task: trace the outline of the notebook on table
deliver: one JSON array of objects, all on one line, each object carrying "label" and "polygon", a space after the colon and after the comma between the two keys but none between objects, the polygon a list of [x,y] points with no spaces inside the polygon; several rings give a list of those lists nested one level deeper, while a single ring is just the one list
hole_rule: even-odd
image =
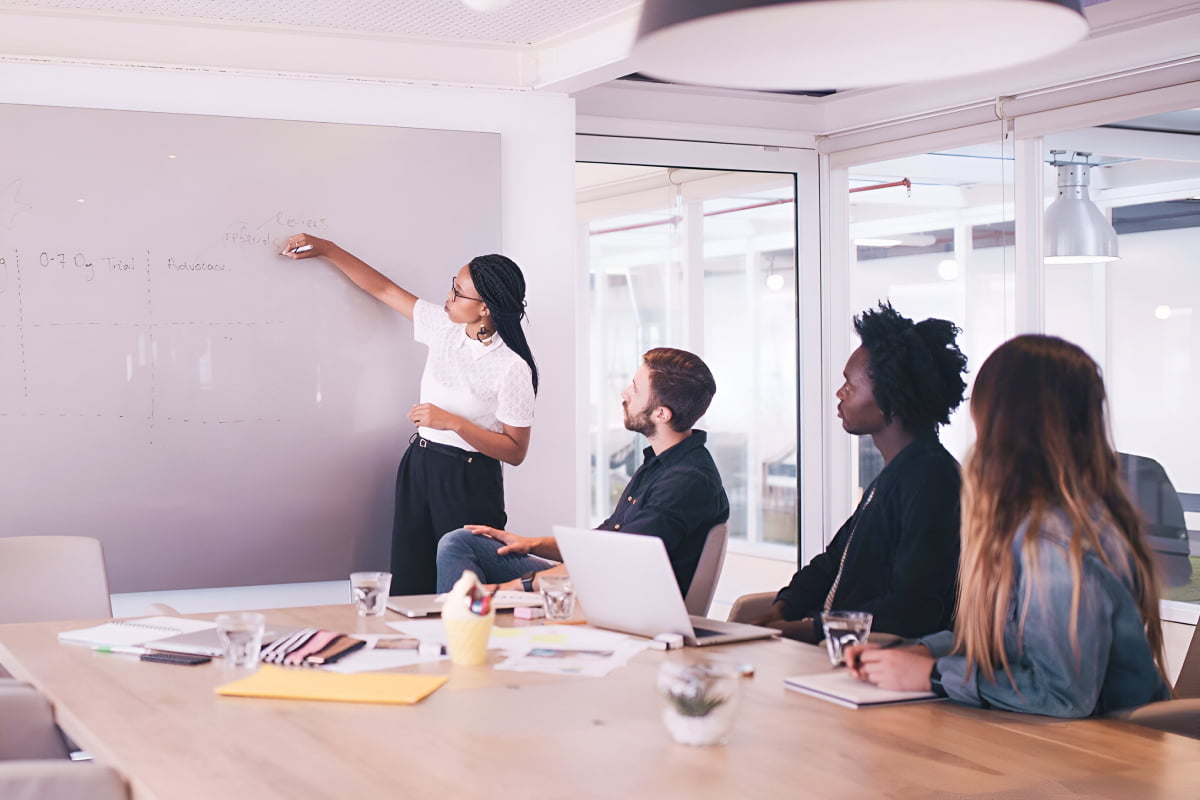
[{"label": "notebook on table", "polygon": [[207,631],[215,635],[215,622],[168,616],[156,616],[138,619],[116,620],[86,628],[60,632],[57,637],[60,641],[106,647],[127,646],[140,646],[149,641],[182,634]]},{"label": "notebook on table", "polygon": [[854,709],[871,706],[930,701],[942,699],[930,691],[899,691],[882,689],[872,684],[858,680],[843,669],[826,672],[785,678],[785,687]]},{"label": "notebook on table", "polygon": [[[434,615],[440,615],[446,594],[428,594],[424,595],[410,595],[389,597],[387,608],[406,617],[416,618]],[[511,610],[518,607],[540,607],[544,604],[540,593],[530,593],[519,591],[497,591],[492,605],[498,610]]]},{"label": "notebook on table", "polygon": [[705,646],[776,637],[781,633],[775,629],[689,616],[663,542],[658,537],[554,526],[556,540],[589,625],[649,637],[664,633],[680,634],[688,646]]}]

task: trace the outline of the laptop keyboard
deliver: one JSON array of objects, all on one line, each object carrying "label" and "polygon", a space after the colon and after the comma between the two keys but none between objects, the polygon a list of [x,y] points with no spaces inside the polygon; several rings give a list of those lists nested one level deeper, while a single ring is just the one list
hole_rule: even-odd
[{"label": "laptop keyboard", "polygon": [[724,631],[719,631],[693,626],[694,634],[697,639],[700,639],[713,636],[723,635]]}]

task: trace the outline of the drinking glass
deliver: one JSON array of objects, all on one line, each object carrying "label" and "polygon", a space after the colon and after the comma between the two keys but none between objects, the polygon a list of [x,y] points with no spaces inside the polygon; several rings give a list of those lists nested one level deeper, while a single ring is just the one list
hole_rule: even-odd
[{"label": "drinking glass", "polygon": [[350,575],[351,600],[355,604],[358,616],[381,616],[385,614],[387,601],[390,593],[391,573],[385,572],[355,572]]},{"label": "drinking glass", "polygon": [[834,667],[844,664],[843,649],[848,645],[865,643],[868,639],[873,619],[871,612],[852,611],[829,611],[821,613],[821,618],[828,654]]},{"label": "drinking glass", "polygon": [[575,593],[569,575],[540,573],[537,577],[538,586],[543,598],[545,616],[548,621],[561,621],[568,620],[574,615]]},{"label": "drinking glass", "polygon": [[258,663],[265,627],[265,618],[263,614],[254,612],[237,612],[218,615],[216,619],[217,631],[226,665],[232,668],[255,667]]}]

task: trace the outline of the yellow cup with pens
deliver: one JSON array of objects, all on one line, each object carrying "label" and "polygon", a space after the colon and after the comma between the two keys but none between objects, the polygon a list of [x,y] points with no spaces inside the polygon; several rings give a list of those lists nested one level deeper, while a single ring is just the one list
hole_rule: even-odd
[{"label": "yellow cup with pens", "polygon": [[466,571],[445,598],[442,610],[442,619],[446,631],[448,651],[452,663],[463,666],[479,666],[486,662],[489,639],[495,616],[494,593],[485,589],[474,572]]}]

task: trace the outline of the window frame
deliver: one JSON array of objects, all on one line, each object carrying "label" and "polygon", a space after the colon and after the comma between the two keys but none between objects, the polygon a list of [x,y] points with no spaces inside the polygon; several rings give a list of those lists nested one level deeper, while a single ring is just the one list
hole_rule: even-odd
[{"label": "window frame", "polygon": [[[759,557],[803,563],[823,549],[822,528],[827,494],[823,470],[822,415],[826,402],[814,402],[826,394],[823,378],[825,371],[804,342],[822,341],[821,271],[817,268],[820,258],[820,172],[816,150],[809,148],[753,145],[576,134],[576,161],[699,169],[793,174],[796,188],[795,237],[797,252],[797,418],[799,527],[797,548],[769,543],[729,542],[729,551]],[[578,293],[575,302],[576,317],[589,329],[591,323],[587,289],[586,237],[582,237],[577,250]],[[577,518],[585,519],[589,515],[590,467],[581,459],[575,474]],[[578,337],[576,383],[586,382],[590,373],[589,354],[585,337]],[[577,392],[576,418],[588,420],[588,392]],[[579,425],[576,432],[578,452],[589,453],[588,426]]]}]

